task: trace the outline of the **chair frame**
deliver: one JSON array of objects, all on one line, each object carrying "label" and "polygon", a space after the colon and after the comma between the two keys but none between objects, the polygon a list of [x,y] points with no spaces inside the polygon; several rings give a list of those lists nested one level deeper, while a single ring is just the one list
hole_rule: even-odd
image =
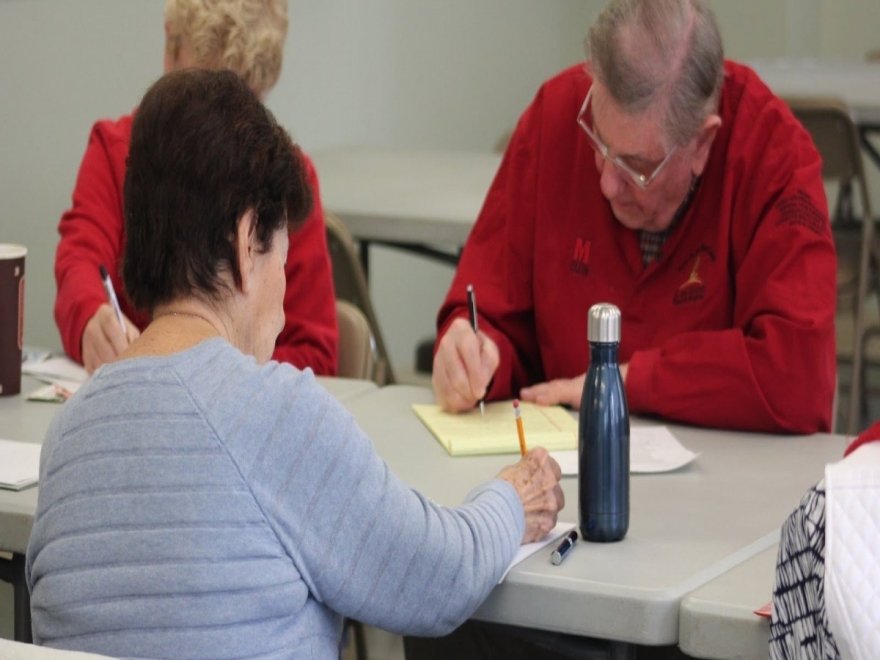
[{"label": "chair frame", "polygon": [[376,347],[376,366],[373,379],[379,386],[396,383],[389,352],[386,347],[379,322],[372,303],[367,279],[360,261],[354,239],[351,233],[341,220],[331,213],[325,212],[324,217],[328,248],[332,262],[335,293],[337,300],[349,301],[362,312],[368,321]]}]

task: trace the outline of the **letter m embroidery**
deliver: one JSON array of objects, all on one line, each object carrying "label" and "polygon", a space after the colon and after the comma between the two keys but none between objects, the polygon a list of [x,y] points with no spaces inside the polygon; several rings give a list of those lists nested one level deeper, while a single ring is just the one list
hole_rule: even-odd
[{"label": "letter m embroidery", "polygon": [[573,254],[570,263],[570,270],[580,274],[587,274],[589,270],[589,266],[591,247],[591,242],[578,237],[575,241]]}]

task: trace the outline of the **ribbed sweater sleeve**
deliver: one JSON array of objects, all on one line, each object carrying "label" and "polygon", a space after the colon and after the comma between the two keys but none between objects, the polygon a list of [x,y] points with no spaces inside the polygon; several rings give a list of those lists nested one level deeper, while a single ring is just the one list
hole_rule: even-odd
[{"label": "ribbed sweater sleeve", "polygon": [[[216,365],[196,378],[191,394],[237,467],[266,518],[316,600],[343,615],[399,633],[436,636],[452,630],[470,616],[497,583],[521,541],[524,529],[523,510],[515,490],[506,482],[497,479],[475,489],[460,508],[442,508],[407,486],[389,470],[350,414],[307,373],[280,364],[243,369],[233,361],[217,359]],[[242,385],[233,391],[223,385],[234,372]]]}]

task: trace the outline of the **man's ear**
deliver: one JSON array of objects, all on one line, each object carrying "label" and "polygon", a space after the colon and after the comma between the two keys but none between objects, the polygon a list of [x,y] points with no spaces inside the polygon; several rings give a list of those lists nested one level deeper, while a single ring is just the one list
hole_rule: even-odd
[{"label": "man's ear", "polygon": [[696,149],[693,160],[692,171],[695,176],[700,176],[705,168],[713,142],[722,124],[720,116],[716,114],[710,114],[704,121],[696,138]]},{"label": "man's ear", "polygon": [[239,288],[244,293],[248,293],[252,284],[252,276],[254,265],[254,259],[257,253],[256,234],[257,219],[254,209],[248,209],[241,216],[237,222],[235,236],[235,256],[236,262],[235,266],[239,277]]}]

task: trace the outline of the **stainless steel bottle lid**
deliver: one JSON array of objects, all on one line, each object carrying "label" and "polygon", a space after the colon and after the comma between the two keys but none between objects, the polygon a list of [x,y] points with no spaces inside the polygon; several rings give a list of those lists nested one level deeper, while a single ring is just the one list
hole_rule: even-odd
[{"label": "stainless steel bottle lid", "polygon": [[620,311],[615,305],[608,303],[598,303],[591,307],[588,314],[588,341],[602,343],[612,343],[619,342],[621,331],[620,327],[621,321],[621,316]]}]

